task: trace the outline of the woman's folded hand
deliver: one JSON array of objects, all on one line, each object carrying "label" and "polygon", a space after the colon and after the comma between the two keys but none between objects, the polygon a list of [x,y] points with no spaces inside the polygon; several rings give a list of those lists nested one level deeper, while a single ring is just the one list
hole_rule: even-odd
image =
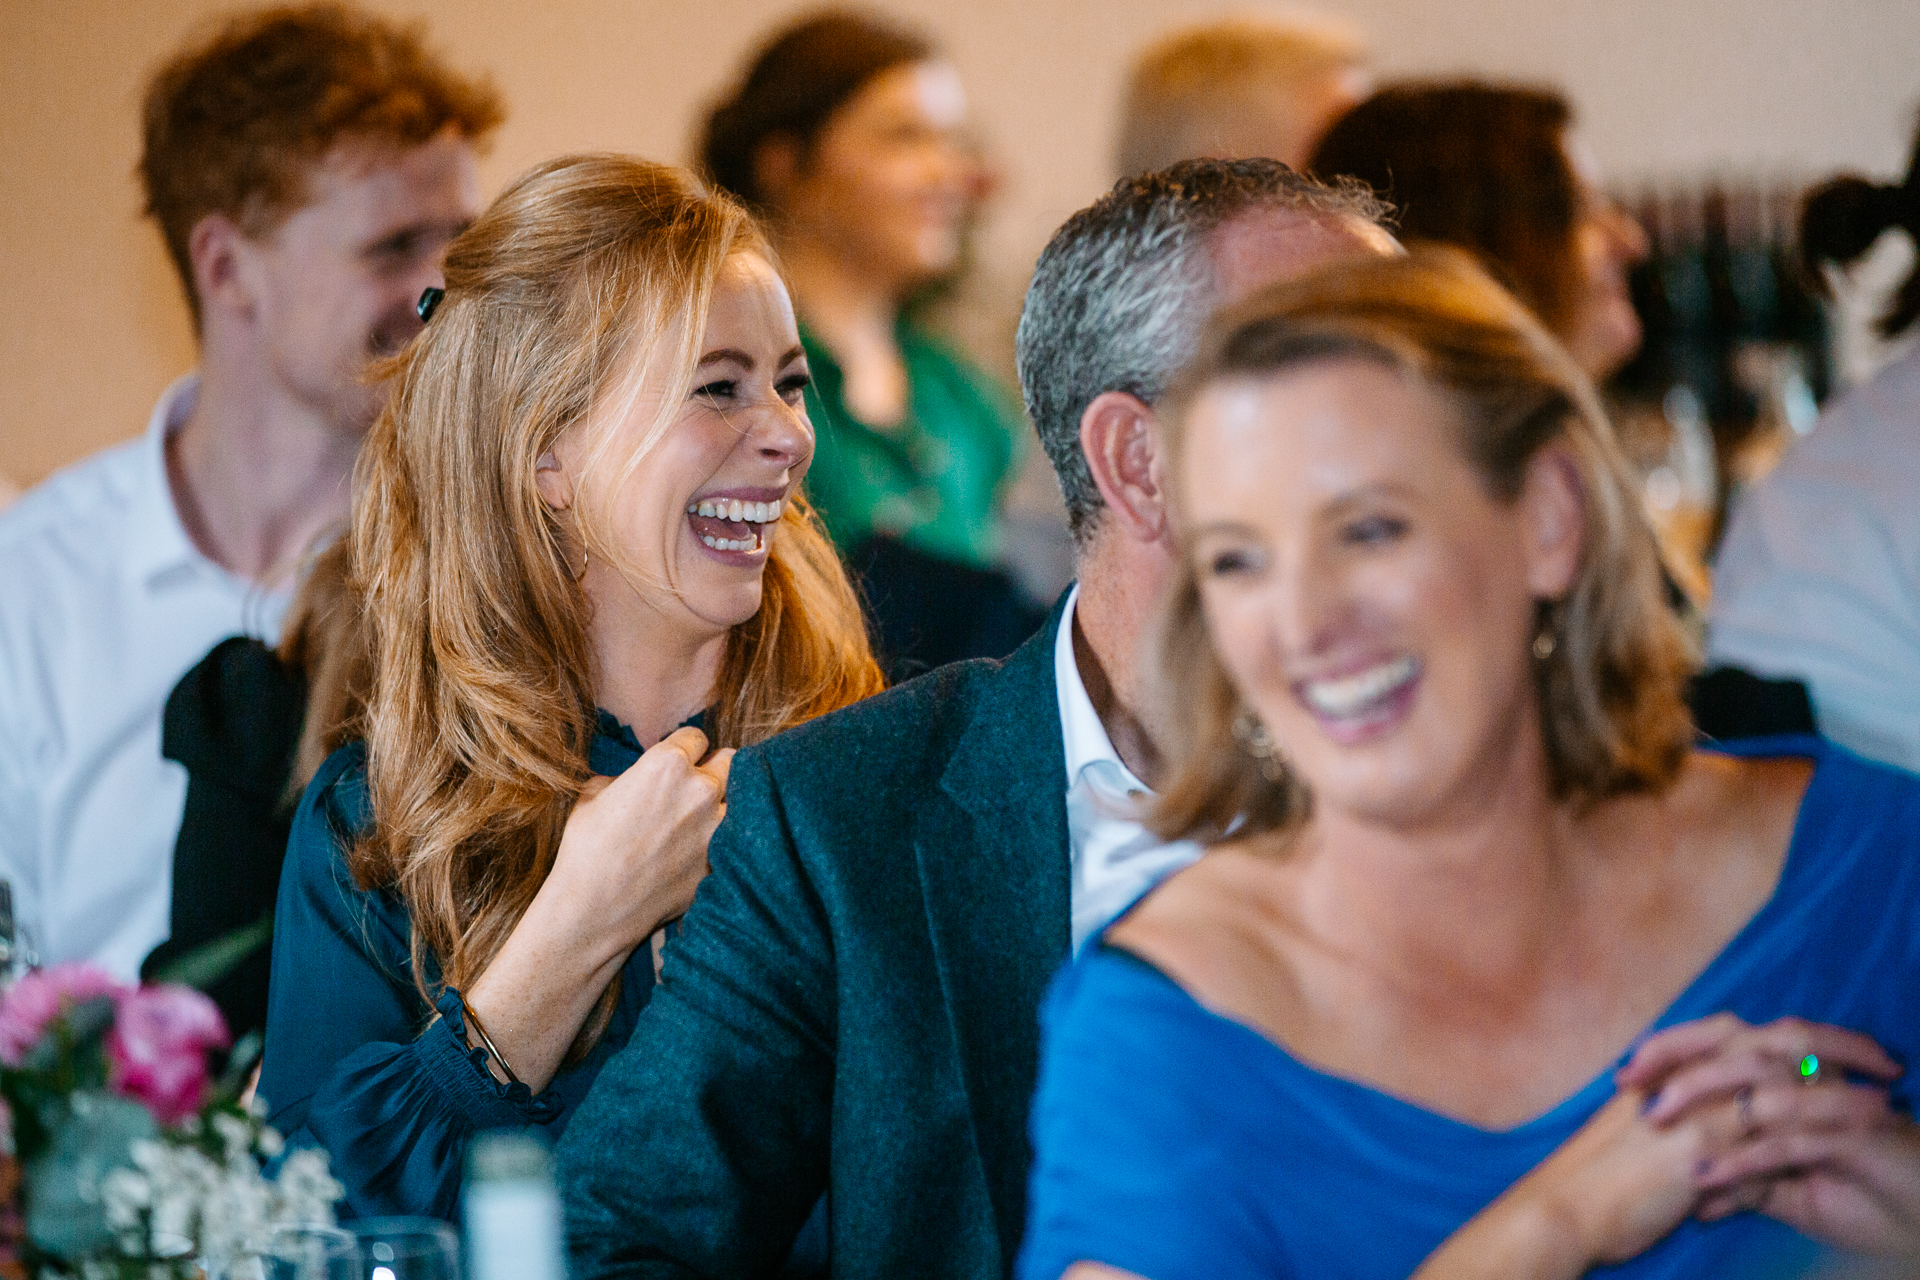
[{"label": "woman's folded hand", "polygon": [[1667,1030],[1645,1042],[1619,1074],[1622,1087],[1648,1091],[1648,1120],[1660,1126],[1685,1125],[1691,1118],[1732,1109],[1739,1124],[1731,1144],[1702,1160],[1693,1178],[1701,1196],[1695,1212],[1708,1220],[1748,1209],[1763,1212],[1833,1246],[1859,1253],[1920,1257],[1920,1126],[1891,1110],[1884,1084],[1900,1075],[1900,1067],[1871,1039],[1837,1028],[1788,1018],[1757,1027],[1725,1014]]}]

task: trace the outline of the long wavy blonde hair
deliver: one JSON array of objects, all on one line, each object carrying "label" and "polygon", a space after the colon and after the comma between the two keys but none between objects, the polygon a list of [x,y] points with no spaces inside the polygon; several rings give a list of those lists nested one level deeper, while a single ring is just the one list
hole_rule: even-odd
[{"label": "long wavy blonde hair", "polygon": [[[585,439],[586,469],[614,468],[606,494],[646,461],[690,391],[716,277],[733,254],[773,255],[749,214],[678,170],[617,155],[553,159],[518,179],[448,250],[445,297],[422,334],[385,369],[394,393],[363,447],[352,528],[355,588],[364,601],[373,670],[365,722],[373,827],[349,856],[358,883],[396,889],[411,911],[414,978],[423,995],[468,984],[491,962],[549,874],[565,822],[590,774],[585,758],[595,723],[586,596],[568,566],[570,546],[621,560],[604,521],[576,511],[566,526],[535,491],[536,461],[570,428],[593,431],[595,407],[647,380],[667,386],[656,419],[634,447],[615,445],[611,429]],[[758,613],[730,631],[706,728],[716,746],[744,746],[881,689],[857,599],[816,517],[796,496],[772,544]],[[599,1037],[619,993],[614,984],[574,1044],[576,1057]]]}]

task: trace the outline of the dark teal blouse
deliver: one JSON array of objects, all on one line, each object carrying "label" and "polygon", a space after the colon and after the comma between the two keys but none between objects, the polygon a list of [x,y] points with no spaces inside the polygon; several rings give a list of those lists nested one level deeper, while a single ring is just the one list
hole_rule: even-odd
[{"label": "dark teal blouse", "polygon": [[[345,1213],[350,1216],[421,1215],[455,1218],[467,1143],[479,1131],[533,1127],[556,1140],[606,1061],[626,1043],[655,983],[650,947],[638,948],[625,964],[621,997],[604,1034],[586,1057],[560,1071],[537,1097],[523,1085],[502,1085],[486,1070],[483,1050],[468,1050],[460,999],[451,989],[433,1007],[419,995],[410,970],[410,914],[390,890],[364,891],[353,881],[344,856],[352,838],[371,823],[364,744],[352,743],[332,754],[308,786],[295,816],[277,903],[265,1052],[259,1087],[273,1125],[294,1145],[319,1146],[329,1153],[332,1172],[346,1187]],[[642,753],[630,730],[603,712],[587,760],[597,775],[617,776]]]}]

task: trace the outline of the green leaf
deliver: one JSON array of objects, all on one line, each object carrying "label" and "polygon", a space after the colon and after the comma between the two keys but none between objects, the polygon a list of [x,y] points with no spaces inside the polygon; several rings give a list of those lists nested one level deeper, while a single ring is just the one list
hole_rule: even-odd
[{"label": "green leaf", "polygon": [[97,996],[72,1006],[60,1015],[23,1058],[21,1069],[34,1072],[52,1072],[58,1070],[75,1050],[96,1045],[112,1025],[116,1011],[116,1004],[110,996]]},{"label": "green leaf", "polygon": [[51,1145],[23,1168],[26,1193],[25,1228],[35,1245],[68,1261],[113,1247],[116,1237],[108,1225],[99,1190],[102,1179],[115,1168],[131,1166],[131,1144],[159,1136],[156,1122],[143,1106],[107,1093],[78,1092],[70,1098],[67,1118],[53,1128]]},{"label": "green leaf", "polygon": [[272,938],[274,912],[270,908],[258,920],[202,945],[168,963],[155,973],[153,981],[183,984],[202,990],[225,977]]}]

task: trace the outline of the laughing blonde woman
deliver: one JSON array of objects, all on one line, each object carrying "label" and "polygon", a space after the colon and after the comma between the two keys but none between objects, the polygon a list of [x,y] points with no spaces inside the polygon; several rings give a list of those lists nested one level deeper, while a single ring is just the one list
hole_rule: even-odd
[{"label": "laughing blonde woman", "polygon": [[466,1142],[481,1130],[538,1125],[557,1137],[603,1064],[626,1040],[653,986],[662,928],[684,911],[706,867],[706,843],[722,814],[731,751],[879,689],[855,596],[799,491],[814,445],[802,398],[809,374],[784,283],[751,217],[676,170],[614,156],[585,156],[545,163],[515,183],[448,251],[445,291],[419,339],[394,362],[395,396],[365,445],[351,537],[375,668],[362,740],[336,751],[309,786],[296,819],[279,902],[262,1093],[282,1131],[328,1150],[353,1214],[454,1214]]}]

